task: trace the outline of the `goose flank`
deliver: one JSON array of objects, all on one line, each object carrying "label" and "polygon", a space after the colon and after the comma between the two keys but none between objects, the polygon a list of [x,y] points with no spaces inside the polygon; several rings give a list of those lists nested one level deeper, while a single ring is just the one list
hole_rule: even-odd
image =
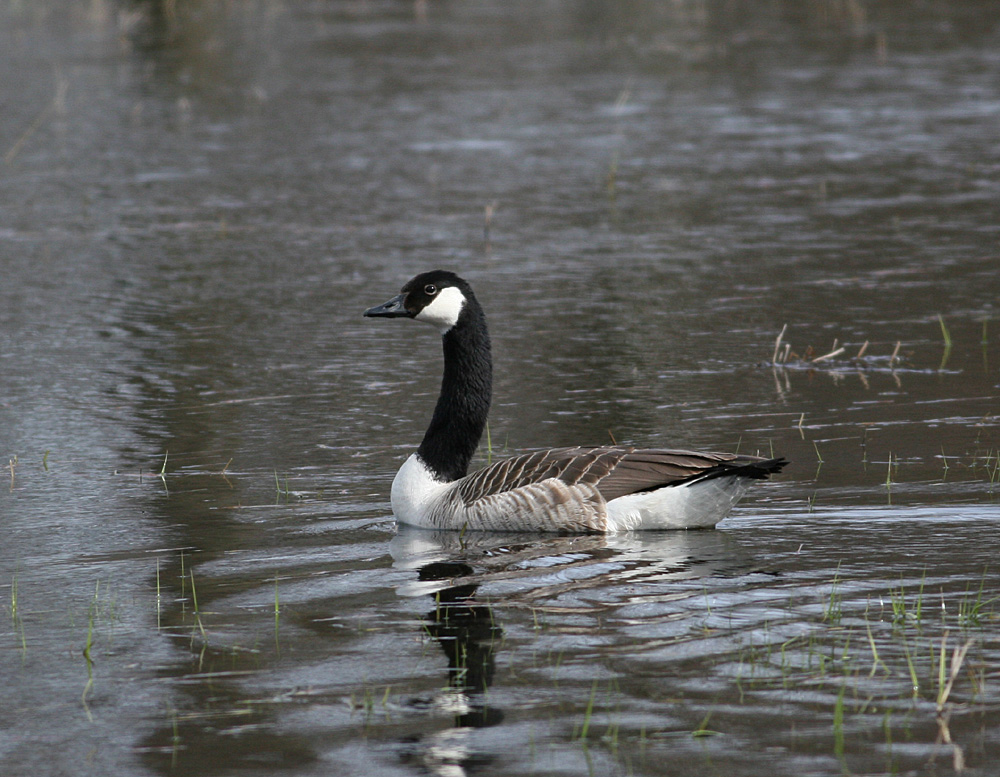
[{"label": "goose flank", "polygon": [[754,480],[766,479],[787,464],[784,459],[724,453],[635,448],[623,445],[557,448],[513,457],[468,474],[468,468],[484,430],[490,408],[492,389],[492,356],[485,316],[469,284],[451,271],[436,270],[415,276],[389,301],[364,311],[365,317],[410,318],[433,324],[442,334],[444,369],[440,394],[422,443],[398,471],[391,488],[392,509],[399,522],[432,529],[579,533],[658,529],[709,528],[725,517]]}]

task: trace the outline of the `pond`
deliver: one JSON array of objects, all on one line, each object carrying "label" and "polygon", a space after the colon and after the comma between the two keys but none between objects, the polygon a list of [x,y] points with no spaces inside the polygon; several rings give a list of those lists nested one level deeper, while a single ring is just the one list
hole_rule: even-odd
[{"label": "pond", "polygon": [[[992,3],[794,2],[373,2],[46,0],[0,7],[0,267],[0,596],[0,664],[8,689],[0,713],[0,769],[4,774],[779,775],[859,773],[992,774],[1000,754],[1000,506],[1000,225],[1000,27]],[[388,502],[392,475],[420,441],[440,384],[440,339],[428,326],[361,318],[416,273],[440,266],[467,277],[489,316],[497,372],[490,426],[476,463],[536,448],[608,442],[782,455],[791,465],[754,489],[716,530],[575,537],[398,531]]]}]

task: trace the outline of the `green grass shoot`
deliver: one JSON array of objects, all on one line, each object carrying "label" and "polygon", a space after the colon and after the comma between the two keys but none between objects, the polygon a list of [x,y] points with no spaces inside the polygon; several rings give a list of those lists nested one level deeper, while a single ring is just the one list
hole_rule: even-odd
[{"label": "green grass shoot", "polygon": [[901,583],[898,593],[895,589],[890,588],[889,592],[893,614],[893,623],[905,625],[907,614],[907,609],[905,597],[905,590]]},{"label": "green grass shoot", "polygon": [[585,710],[583,723],[579,735],[579,739],[583,741],[587,739],[592,717],[598,682],[595,678],[593,682],[589,699]]},{"label": "green grass shoot", "polygon": [[938,317],[946,350],[951,349],[952,345],[952,341],[950,333],[942,315],[940,313]]},{"label": "green grass shoot", "polygon": [[26,638],[23,620],[20,615],[19,596],[19,578],[16,570],[12,579],[10,601],[10,616],[14,627],[18,633],[22,655],[22,659],[26,654]]},{"label": "green grass shoot", "polygon": [[707,728],[712,714],[710,710],[699,724],[697,728],[691,732],[691,736],[697,738],[720,735],[721,732]]},{"label": "green grass shoot", "polygon": [[94,598],[89,609],[87,634],[84,647],[82,652],[87,666],[87,681],[81,696],[81,702],[89,718],[92,719],[87,701],[87,697],[93,686],[93,660],[91,656],[91,652],[93,645],[93,632],[94,622],[98,612],[99,606],[99,597],[100,581],[98,580],[95,585],[95,591]]},{"label": "green grass shoot", "polygon": [[846,681],[841,687],[837,697],[834,709],[833,723],[834,739],[834,753],[838,759],[842,759],[844,754],[844,733],[843,729],[844,707],[844,698],[847,686]]},{"label": "green grass shoot", "polygon": [[944,347],[941,362],[938,369],[942,370],[946,367],[950,354],[952,346],[952,340],[947,326],[944,321],[943,317],[940,313],[938,317],[944,341]]},{"label": "green grass shoot", "polygon": [[942,637],[939,656],[938,685],[938,690],[936,698],[936,706],[939,714],[943,712],[956,680],[960,672],[966,656],[973,643],[970,639],[963,644],[954,648],[951,655],[950,665],[946,674],[945,665],[945,658],[947,650],[947,642],[949,634],[946,630]]},{"label": "green grass shoot", "polygon": [[945,664],[947,651],[947,644],[949,633],[947,629],[942,636],[940,647],[938,654],[937,695],[937,706],[939,713],[943,709],[943,695],[945,699],[943,691],[946,681],[946,668]]},{"label": "green grass shoot", "polygon": [[834,625],[840,622],[842,614],[841,605],[842,597],[838,590],[839,582],[839,565],[834,577],[831,588],[828,602],[823,615],[823,620]]},{"label": "green grass shoot", "polygon": [[171,709],[171,731],[172,729],[171,746],[172,750],[171,755],[171,769],[175,768],[177,763],[177,758],[181,742],[181,738],[179,734],[179,728],[178,717],[176,709]]},{"label": "green grass shoot", "polygon": [[907,644],[904,637],[901,642],[912,686],[912,697],[916,699],[919,694],[920,686],[915,666]]},{"label": "green grass shoot", "polygon": [[871,629],[870,624],[866,624],[868,640],[872,652],[873,662],[869,677],[873,677],[880,665],[887,675],[891,675],[892,673],[879,656],[877,648]]},{"label": "green grass shoot", "polygon": [[10,601],[10,614],[13,621],[18,621],[18,588],[19,582],[16,570],[12,579]]},{"label": "green grass shoot", "polygon": [[282,495],[287,503],[290,492],[289,491],[287,474],[284,479],[284,487],[283,489],[277,473],[276,468],[274,471],[274,475],[276,494],[276,501],[279,502]]},{"label": "green grass shoot", "polygon": [[205,630],[200,617],[200,611],[198,603],[193,570],[191,570],[190,573],[191,593],[192,597],[193,611],[196,620],[196,624],[203,638],[207,638]]},{"label": "green grass shoot", "polygon": [[973,598],[969,585],[967,585],[966,592],[959,602],[959,623],[965,627],[976,627],[980,625],[983,615],[983,611],[986,606],[998,601],[1000,597],[994,597],[983,600],[986,575],[985,569],[978,590]]}]

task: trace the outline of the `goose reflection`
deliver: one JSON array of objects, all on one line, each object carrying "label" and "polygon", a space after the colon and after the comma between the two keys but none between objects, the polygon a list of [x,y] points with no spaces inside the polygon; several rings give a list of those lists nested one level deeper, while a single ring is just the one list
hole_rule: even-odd
[{"label": "goose reflection", "polygon": [[[516,606],[556,597],[569,589],[601,589],[602,599],[621,601],[622,584],[668,582],[746,572],[755,566],[740,544],[725,531],[674,531],[621,533],[613,535],[586,535],[554,536],[529,533],[436,532],[401,526],[389,546],[394,568],[418,572],[417,576],[396,588],[400,596],[437,595],[446,588],[472,586],[472,591],[484,583],[504,583],[504,606]],[[451,565],[438,568],[441,574],[420,571],[437,564]],[[507,591],[516,579],[523,583]]]},{"label": "goose reflection", "polygon": [[426,616],[426,632],[439,643],[448,660],[448,686],[462,695],[464,703],[456,711],[455,721],[457,726],[483,727],[500,723],[503,713],[473,699],[480,700],[493,681],[495,671],[494,648],[502,636],[502,629],[495,623],[492,608],[474,600],[478,584],[470,583],[447,585],[451,581],[469,578],[474,570],[466,562],[430,562],[419,569],[420,582],[432,584],[445,583],[433,596],[435,606]]},{"label": "goose reflection", "polygon": [[[504,638],[500,615],[518,608],[558,607],[572,597],[574,613],[594,610],[596,629],[604,611],[628,604],[633,614],[663,612],[664,602],[688,595],[668,583],[745,572],[753,565],[737,541],[724,532],[664,532],[605,535],[576,535],[559,537],[527,533],[435,532],[401,526],[389,546],[394,568],[415,573],[396,590],[402,597],[429,597],[434,604],[425,619],[425,632],[436,640],[447,658],[448,687],[431,698],[410,704],[453,716],[453,726],[407,740],[404,759],[435,775],[464,775],[487,757],[475,750],[474,730],[504,723],[503,711],[487,702],[499,696],[486,694],[496,679],[496,650]],[[482,602],[476,595],[483,584],[488,584],[496,604]],[[649,618],[650,629],[656,630],[656,615]],[[634,605],[650,604],[649,610]]]},{"label": "goose reflection", "polygon": [[425,630],[440,646],[448,661],[448,686],[429,700],[422,700],[414,706],[425,705],[452,716],[453,724],[447,728],[408,740],[403,757],[404,762],[415,763],[431,774],[452,777],[463,777],[473,764],[485,760],[470,747],[469,738],[472,730],[497,725],[503,721],[503,712],[486,704],[486,693],[495,676],[495,647],[502,636],[502,629],[496,624],[492,608],[475,600],[478,583],[472,582],[473,566],[461,560],[432,560],[406,549],[406,544],[394,541],[390,544],[395,566],[417,569],[417,578],[412,587],[406,585],[399,591],[404,596],[428,595],[435,605],[425,616]]}]

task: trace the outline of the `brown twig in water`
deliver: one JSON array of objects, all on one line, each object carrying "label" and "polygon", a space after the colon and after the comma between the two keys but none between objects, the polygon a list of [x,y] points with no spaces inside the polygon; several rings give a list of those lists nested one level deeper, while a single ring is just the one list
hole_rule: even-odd
[{"label": "brown twig in water", "polygon": [[896,362],[901,345],[901,341],[897,341],[895,348],[890,358],[890,368]]},{"label": "brown twig in water", "polygon": [[839,355],[845,351],[845,347],[842,346],[822,356],[817,357],[812,360],[812,363],[817,363],[834,357]]}]

